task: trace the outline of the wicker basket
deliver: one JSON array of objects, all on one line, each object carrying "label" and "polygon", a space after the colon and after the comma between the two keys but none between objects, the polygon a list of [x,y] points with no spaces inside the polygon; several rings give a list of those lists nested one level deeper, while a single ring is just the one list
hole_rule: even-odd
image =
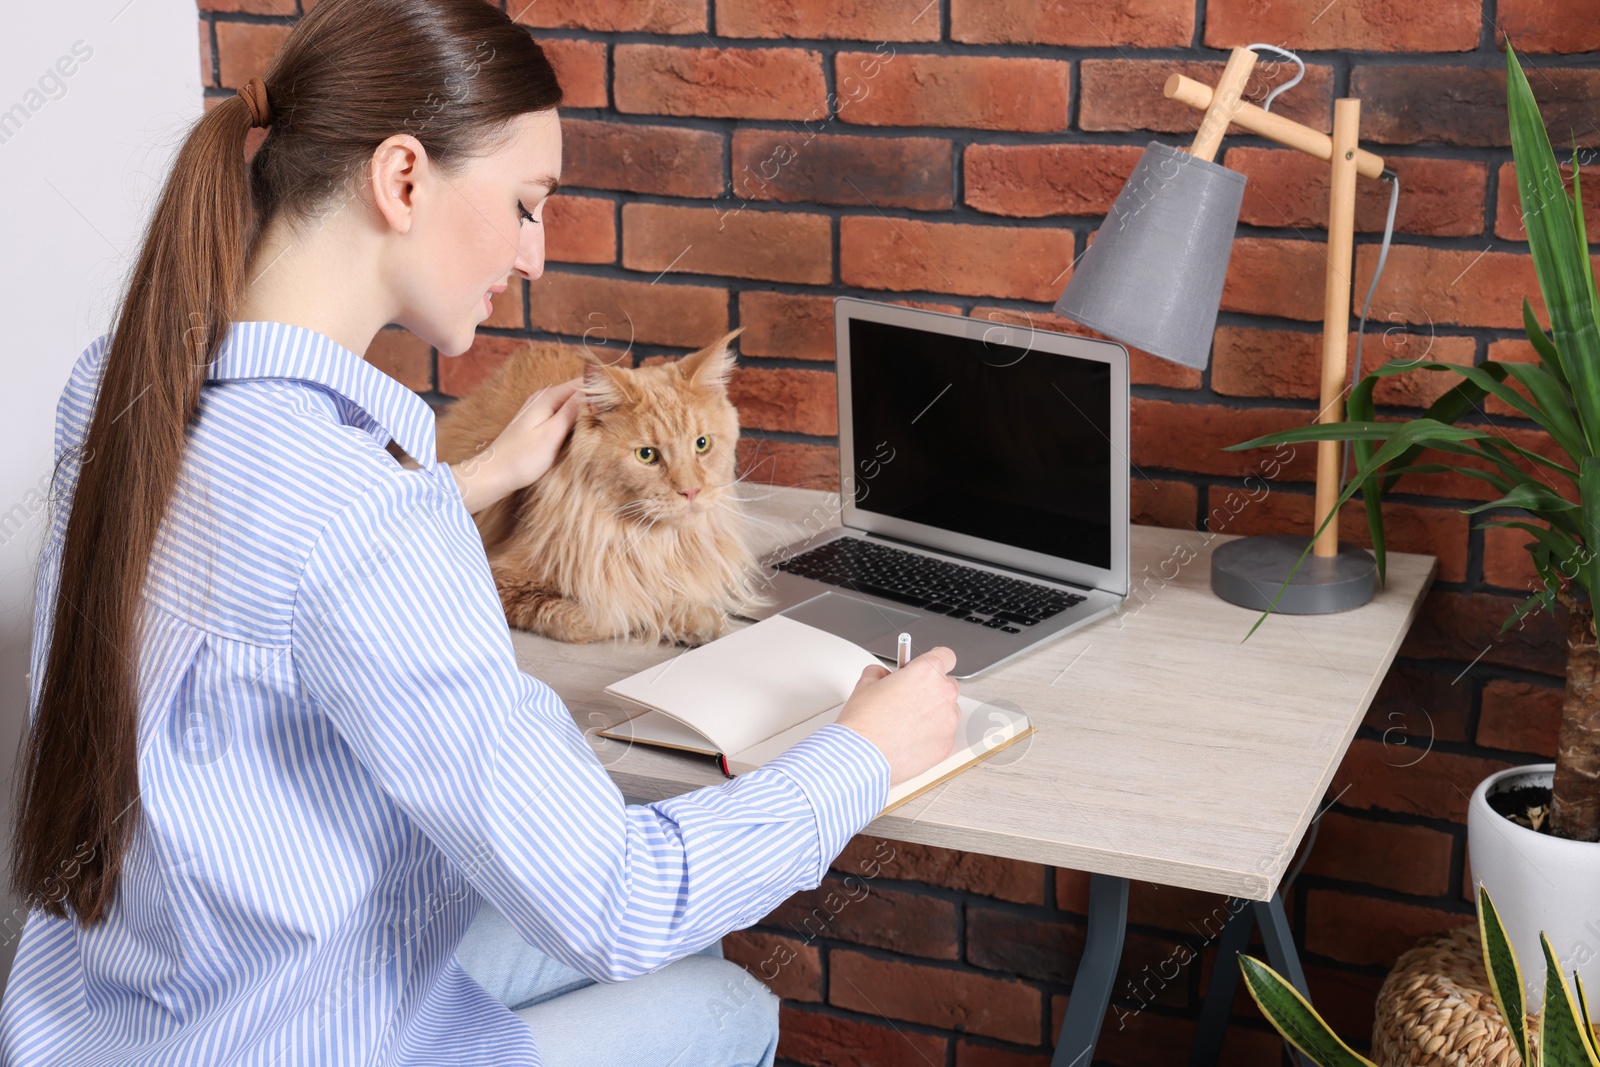
[{"label": "wicker basket", "polygon": [[[1426,938],[1401,955],[1379,990],[1372,1042],[1373,1060],[1381,1067],[1521,1067],[1521,1060],[1489,986],[1476,925],[1468,925]],[[1530,1017],[1530,1040],[1537,1028]]]}]

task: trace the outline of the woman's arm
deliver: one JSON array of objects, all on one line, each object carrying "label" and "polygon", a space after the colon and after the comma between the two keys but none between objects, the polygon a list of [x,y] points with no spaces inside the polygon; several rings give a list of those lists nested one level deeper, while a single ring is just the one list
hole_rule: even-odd
[{"label": "woman's arm", "polygon": [[484,455],[493,449],[493,445],[482,454],[456,464],[449,464],[464,505],[469,514],[474,514],[492,505],[520,486],[507,486],[507,479],[499,468],[490,462]]},{"label": "woman's arm", "polygon": [[730,781],[648,805],[628,805],[558,694],[520,668],[477,530],[440,478],[395,476],[368,489],[329,520],[310,555],[296,597],[292,646],[298,681],[378,783],[524,939],[599,982],[637,977],[756,921],[797,890],[815,888],[842,847],[880,812],[889,791],[890,765],[870,740],[834,722],[765,765]]}]

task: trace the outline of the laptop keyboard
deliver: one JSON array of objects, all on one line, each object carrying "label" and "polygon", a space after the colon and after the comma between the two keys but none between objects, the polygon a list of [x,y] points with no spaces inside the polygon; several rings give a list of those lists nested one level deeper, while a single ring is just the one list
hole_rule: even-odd
[{"label": "laptop keyboard", "polygon": [[853,537],[841,537],[774,564],[779,570],[957,618],[1008,633],[1019,633],[1086,599],[1055,588]]}]

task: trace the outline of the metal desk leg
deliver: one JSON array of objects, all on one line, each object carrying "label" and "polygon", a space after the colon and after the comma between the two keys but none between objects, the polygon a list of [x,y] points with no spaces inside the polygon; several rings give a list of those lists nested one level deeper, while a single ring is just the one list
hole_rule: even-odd
[{"label": "metal desk leg", "polygon": [[[1270,901],[1253,903],[1250,908],[1241,910],[1230,919],[1218,943],[1218,955],[1204,1002],[1189,1062],[1190,1067],[1212,1067],[1217,1061],[1240,976],[1236,956],[1247,949],[1251,932],[1259,922],[1269,965],[1288,980],[1304,996],[1309,997],[1305,976],[1286,919],[1280,894],[1275,894]],[[1304,1062],[1296,1053],[1296,1062]]]},{"label": "metal desk leg", "polygon": [[1271,900],[1253,904],[1257,921],[1261,928],[1269,964],[1292,984],[1309,1001],[1309,993],[1305,977],[1285,914],[1280,894],[1275,893]]},{"label": "metal desk leg", "polygon": [[1087,938],[1084,951],[1075,975],[1066,1012],[1051,1061],[1052,1067],[1089,1067],[1104,1017],[1109,1005],[1121,958],[1125,932],[1129,884],[1126,878],[1091,874]]},{"label": "metal desk leg", "polygon": [[1228,921],[1218,941],[1218,952],[1201,1012],[1189,1060],[1189,1067],[1212,1067],[1217,1062],[1240,976],[1236,961],[1237,955],[1248,948],[1250,936],[1255,926],[1254,907],[1241,907]]}]

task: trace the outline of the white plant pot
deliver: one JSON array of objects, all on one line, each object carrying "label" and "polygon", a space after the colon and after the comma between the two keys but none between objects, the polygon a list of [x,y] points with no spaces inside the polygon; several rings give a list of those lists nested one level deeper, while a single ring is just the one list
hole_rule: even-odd
[{"label": "white plant pot", "polygon": [[1473,883],[1487,888],[1515,952],[1525,982],[1528,1012],[1541,1011],[1546,968],[1539,938],[1541,930],[1548,937],[1565,976],[1578,972],[1592,1005],[1600,995],[1600,843],[1572,841],[1533,831],[1501,816],[1487,802],[1488,795],[1524,786],[1551,786],[1555,764],[1537,764],[1506,769],[1483,780],[1471,796],[1468,815],[1469,856]]}]

